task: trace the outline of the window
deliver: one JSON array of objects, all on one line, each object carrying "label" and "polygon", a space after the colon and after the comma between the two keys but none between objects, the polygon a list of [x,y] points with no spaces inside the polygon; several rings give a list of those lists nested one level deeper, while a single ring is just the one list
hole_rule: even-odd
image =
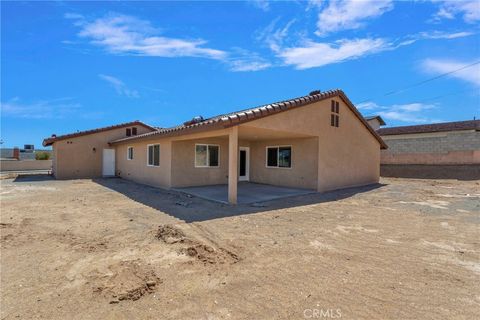
[{"label": "window", "polygon": [[132,129],[132,135],[137,135],[137,128],[136,127],[132,127],[131,131]]},{"label": "window", "polygon": [[195,146],[195,167],[219,167],[219,145],[197,144]]},{"label": "window", "polygon": [[147,165],[150,166],[159,166],[160,156],[160,145],[158,144],[154,144],[156,145],[148,145],[148,154],[147,156],[148,160]]},{"label": "window", "polygon": [[331,126],[335,127],[339,127],[339,102],[334,100],[331,100]]},{"label": "window", "polygon": [[270,167],[291,168],[292,163],[291,154],[291,146],[277,146],[273,147],[267,147],[266,150],[267,157],[266,166]]},{"label": "window", "polygon": [[133,147],[128,147],[127,150],[127,160],[133,160],[134,156],[134,152]]}]

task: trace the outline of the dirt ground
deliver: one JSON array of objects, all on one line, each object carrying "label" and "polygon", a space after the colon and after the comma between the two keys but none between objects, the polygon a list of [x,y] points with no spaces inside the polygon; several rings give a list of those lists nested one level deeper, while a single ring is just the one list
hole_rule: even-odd
[{"label": "dirt ground", "polygon": [[475,319],[480,313],[480,181],[383,179],[380,185],[272,201],[261,205],[231,207],[172,192],[148,187],[118,179],[59,181],[36,177],[1,180],[1,319],[311,319],[328,318],[361,319]]}]

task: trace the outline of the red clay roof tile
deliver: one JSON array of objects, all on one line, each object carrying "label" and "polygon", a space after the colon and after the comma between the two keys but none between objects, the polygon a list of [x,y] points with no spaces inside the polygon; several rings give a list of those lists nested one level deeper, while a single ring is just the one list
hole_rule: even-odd
[{"label": "red clay roof tile", "polygon": [[[187,134],[195,132],[201,129],[210,130],[228,127],[250,121],[281,112],[310,104],[337,96],[341,98],[375,138],[379,141],[382,149],[386,149],[388,147],[378,134],[372,129],[347,97],[342,90],[337,89],[292,99],[273,103],[217,116],[205,119],[203,121],[190,125],[181,125],[170,128],[166,128],[133,137],[124,138],[109,142],[115,144],[133,140],[146,139],[156,136],[160,137]],[[243,114],[250,111],[253,111],[254,117],[247,117]],[[254,111],[258,109],[259,113]]]}]

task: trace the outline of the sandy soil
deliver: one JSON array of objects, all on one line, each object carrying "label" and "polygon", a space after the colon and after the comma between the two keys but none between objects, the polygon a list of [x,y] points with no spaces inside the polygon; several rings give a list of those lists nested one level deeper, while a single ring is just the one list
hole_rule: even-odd
[{"label": "sandy soil", "polygon": [[242,206],[234,208],[172,192],[147,187],[118,179],[61,181],[27,178],[1,180],[1,319],[298,319],[333,318],[354,319],[472,319],[480,315],[480,183],[476,181],[384,179],[382,185],[273,201],[261,206]]}]

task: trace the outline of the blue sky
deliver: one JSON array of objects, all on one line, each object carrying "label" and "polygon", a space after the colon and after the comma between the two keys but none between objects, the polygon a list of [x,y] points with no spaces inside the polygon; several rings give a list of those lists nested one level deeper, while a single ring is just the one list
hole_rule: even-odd
[{"label": "blue sky", "polygon": [[[446,121],[467,120],[480,116],[480,64],[474,64],[480,60],[480,1],[413,1],[395,2],[385,1],[312,1],[278,2],[256,1],[232,2],[1,2],[1,136],[4,148],[32,143],[40,147],[42,139],[54,133],[62,134],[139,119],[151,125],[166,127],[181,123],[197,115],[209,116],[303,95],[315,89],[325,90],[341,88],[365,115],[381,114],[390,126]],[[421,82],[458,69],[459,71],[416,85]]]}]

